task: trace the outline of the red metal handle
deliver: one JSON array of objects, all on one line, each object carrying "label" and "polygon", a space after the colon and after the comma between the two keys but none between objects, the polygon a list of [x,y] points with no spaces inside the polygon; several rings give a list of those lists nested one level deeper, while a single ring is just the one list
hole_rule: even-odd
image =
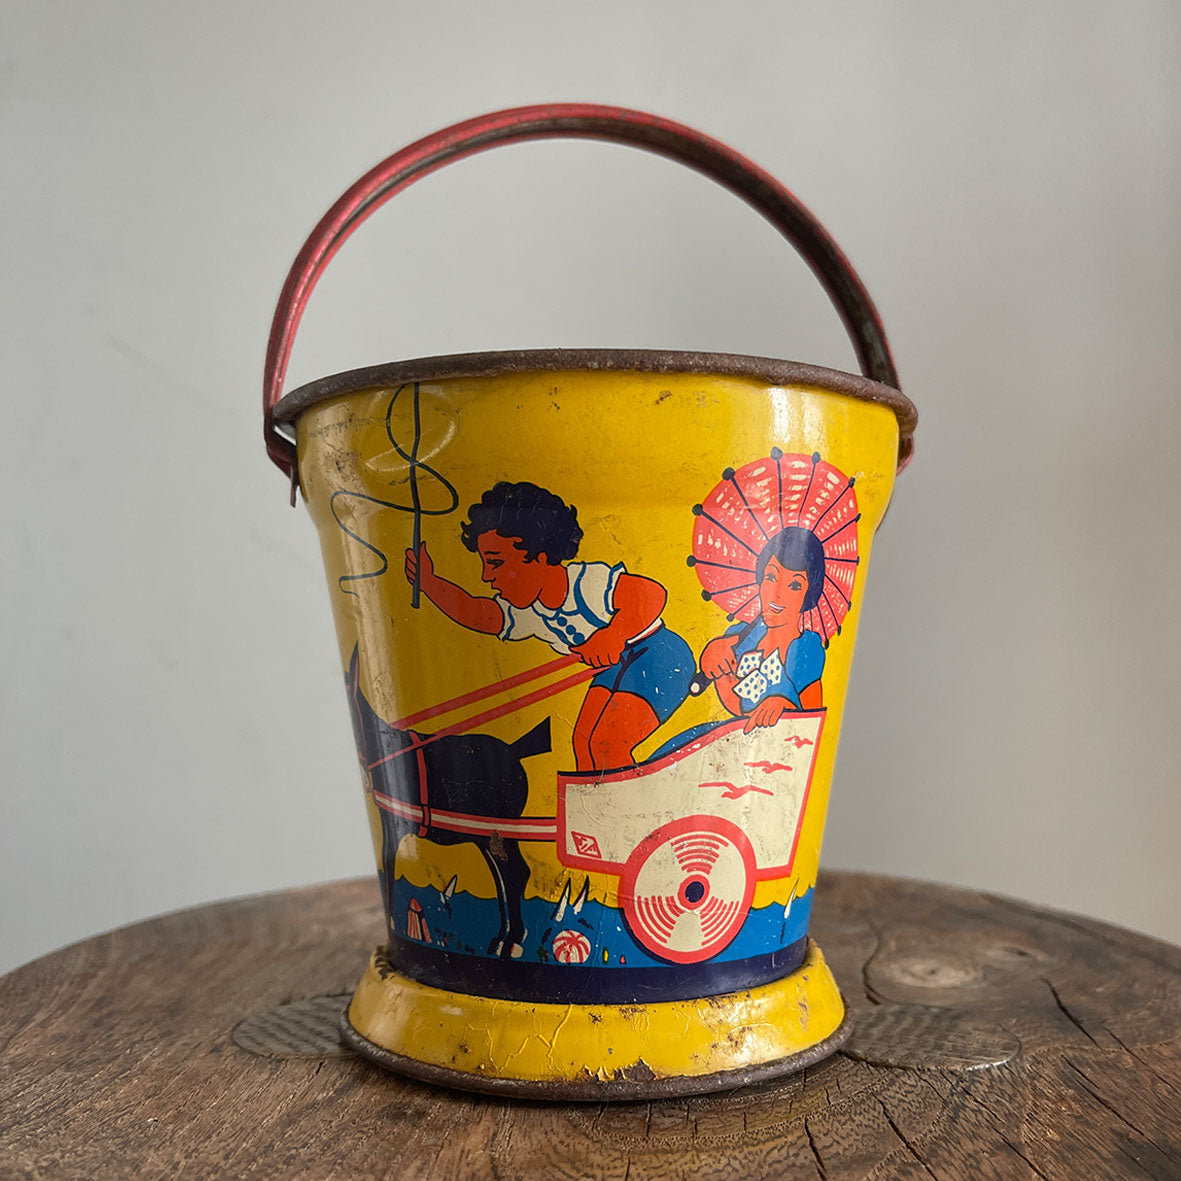
[{"label": "red metal handle", "polygon": [[360,178],[326,213],[302,247],[287,276],[273,318],[264,372],[264,434],[268,455],[292,480],[293,502],[296,474],[294,445],[274,429],[273,410],[280,397],[298,325],[309,298],[324,268],[351,233],[384,203],[418,179],[451,162],[505,143],[554,137],[599,139],[637,146],[687,165],[736,193],[770,221],[804,258],[828,293],[846,326],[864,375],[893,388],[899,384],[883,325],[869,294],[834,240],[797,198],[770,175],[722,143],[680,124],[635,110],[590,104],[543,104],[494,112],[438,131],[397,152]]}]

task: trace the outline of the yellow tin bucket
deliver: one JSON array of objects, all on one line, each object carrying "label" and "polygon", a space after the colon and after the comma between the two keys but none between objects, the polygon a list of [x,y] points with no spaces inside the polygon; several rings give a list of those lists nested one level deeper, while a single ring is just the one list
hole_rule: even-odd
[{"label": "yellow tin bucket", "polygon": [[[807,930],[828,796],[871,543],[912,446],[915,408],[900,392],[876,309],[834,242],[785,188],[728,148],[678,124],[616,108],[565,104],[505,111],[444,130],[396,154],[360,180],[326,215],[296,258],[276,312],[267,364],[264,417],[268,452],[303,494],[319,531],[385,906],[388,942],[376,951],[346,1015],[345,1038],[372,1061],[420,1079],[491,1093],[596,1100],[695,1093],[792,1071],[834,1052],[850,1032],[839,989]],[[346,236],[385,199],[441,164],[501,143],[550,136],[594,137],[637,145],[690,165],[743,196],[799,248],[835,301],[857,348],[864,376],[755,357],[636,351],[526,351],[407,360],[327,377],[279,398],[296,324],[319,273]]]}]

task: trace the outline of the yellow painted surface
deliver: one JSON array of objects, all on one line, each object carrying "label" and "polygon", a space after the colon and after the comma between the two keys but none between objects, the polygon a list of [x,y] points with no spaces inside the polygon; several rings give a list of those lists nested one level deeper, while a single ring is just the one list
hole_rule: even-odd
[{"label": "yellow painted surface", "polygon": [[[439,470],[457,489],[459,510],[448,516],[423,518],[423,533],[437,570],[475,595],[490,593],[480,582],[480,562],[460,542],[459,527],[468,506],[497,481],[528,481],[552,490],[577,508],[584,534],[578,558],[626,565],[629,572],[654,578],[668,589],[665,624],[686,639],[696,655],[728,626],[718,605],[704,602],[695,572],[687,566],[694,520],[691,510],[717,483],[723,470],[767,455],[771,448],[820,456],[856,480],[860,564],[852,606],[828,649],[823,684],[827,717],[792,875],[758,882],[752,906],[785,903],[814,884],[842,713],[874,533],[892,494],[898,445],[897,419],[887,408],[817,389],[769,387],[747,378],[645,373],[546,372],[422,382],[420,460]],[[346,498],[336,505],[348,527],[387,557],[389,569],[379,577],[350,582],[342,594],[338,579],[381,569],[381,558],[342,531],[331,511],[330,496],[348,488],[382,500],[410,501],[410,469],[386,436],[386,414],[394,389],[376,389],[314,405],[297,420],[301,484],[321,540],[343,668],[355,644],[367,655],[361,689],[383,718],[395,719],[535,666],[554,655],[538,642],[508,643],[460,628],[425,600],[414,611],[402,564],[411,539],[411,515]],[[579,686],[480,728],[509,741],[550,715],[554,752],[528,760],[530,791],[525,815],[554,816],[556,772],[572,769],[571,732],[586,686]],[[494,897],[491,875],[474,845],[440,845],[410,836],[399,850],[399,872],[416,886],[443,889],[454,875],[471,894]],[[713,691],[689,700],[635,752],[640,760],[672,735],[698,723],[730,717]],[[558,862],[552,844],[522,843],[532,873],[525,896],[557,899],[570,873]],[[389,425],[405,451],[415,435],[409,399],[402,399]],[[428,473],[418,472],[421,503],[428,509],[446,506],[447,492]],[[591,897],[614,906],[619,879],[591,873]],[[376,808],[368,801],[375,846],[381,845]]]},{"label": "yellow painted surface", "polygon": [[426,1064],[488,1078],[536,1081],[616,1080],[695,1077],[773,1062],[810,1048],[836,1032],[845,1012],[836,983],[818,948],[813,944],[803,965],[787,978],[757,988],[703,999],[620,1006],[529,1004],[432,989],[397,973],[383,977],[372,960],[347,1013],[353,1028],[378,1047]]},{"label": "yellow painted surface", "polygon": [[[422,534],[437,572],[473,596],[490,597],[479,558],[459,538],[469,507],[499,481],[535,483],[575,506],[583,534],[577,560],[608,563],[660,583],[668,592],[662,620],[696,656],[730,626],[723,609],[703,597],[701,580],[685,559],[693,552],[694,506],[706,501],[726,472],[771,455],[818,456],[855,481],[859,564],[851,606],[826,651],[822,682],[824,717],[790,873],[758,873],[747,913],[800,898],[816,881],[822,833],[873,537],[891,498],[898,447],[898,423],[890,409],[811,387],[771,387],[748,378],[610,372],[543,372],[421,382],[416,424],[412,400],[383,387],[309,407],[297,420],[301,485],[321,540],[343,669],[356,646],[361,654],[360,691],[379,717],[390,723],[553,661],[555,651],[538,639],[511,642],[458,625],[425,597],[415,610],[404,568],[414,514],[401,510],[418,498]],[[779,982],[719,997],[641,1005],[525,1004],[436,989],[371,964],[349,1010],[353,1027],[375,1045],[428,1064],[489,1077],[536,1081],[626,1077],[629,1070],[650,1070],[658,1077],[705,1075],[787,1058],[830,1037],[844,1017],[839,991],[813,944],[803,967]],[[523,759],[529,785],[524,817],[556,817],[558,775],[574,771],[573,727],[588,688],[582,684],[479,724],[478,732],[512,742],[549,716],[553,751]],[[497,891],[487,862],[472,842],[443,843],[410,833],[399,840],[397,877],[415,887],[492,899]],[[589,898],[608,907],[625,906],[621,874],[563,865],[554,841],[521,841],[530,874],[523,897],[556,903],[589,875]],[[691,726],[733,718],[712,687],[687,701],[634,752],[637,763]],[[628,973],[624,959],[585,939],[568,917],[563,952],[581,942],[583,959],[562,967],[558,944],[528,950],[552,971]],[[668,826],[723,784],[695,782],[684,787],[680,814],[641,779],[626,799],[630,809],[651,790],[651,834]],[[369,775],[363,775],[369,819],[380,866],[382,829]],[[392,916],[399,932],[426,944],[439,936],[403,915]],[[760,777],[742,754],[715,778]],[[697,963],[669,954],[690,983]],[[431,733],[463,716],[461,711],[432,718]],[[767,806],[754,785],[751,816]],[[497,971],[512,971],[512,958],[497,960]],[[478,966],[484,946],[463,957]],[[418,428],[417,466],[408,463]],[[757,851],[761,834],[746,827]]]}]

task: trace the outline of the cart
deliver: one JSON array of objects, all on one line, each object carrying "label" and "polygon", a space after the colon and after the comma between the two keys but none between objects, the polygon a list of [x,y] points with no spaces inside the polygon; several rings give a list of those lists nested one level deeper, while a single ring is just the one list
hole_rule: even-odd
[{"label": "cart", "polygon": [[775,725],[745,734],[745,718],[723,723],[662,758],[618,772],[558,775],[557,855],[564,865],[620,876],[619,902],[631,933],[648,952],[674,963],[697,963],[719,954],[733,941],[747,916],[758,880],[786,878],[792,870],[824,720],[824,710],[791,713]]},{"label": "cart", "polygon": [[[369,786],[376,807],[417,825],[422,835],[431,827],[476,838],[553,843],[561,865],[619,878],[619,904],[630,933],[648,953],[671,963],[695,963],[717,956],[733,942],[747,917],[758,880],[787,878],[792,872],[825,716],[822,710],[789,712],[774,725],[745,732],[748,720],[740,717],[710,726],[659,758],[616,771],[558,772],[556,816],[501,817],[467,814],[431,807],[429,789],[418,799],[395,799]],[[555,685],[415,740],[401,755],[449,733],[462,732],[553,693]],[[399,722],[418,722],[457,703],[447,703]],[[461,701],[466,706],[485,694],[483,690]],[[553,673],[569,659],[545,667]]]}]

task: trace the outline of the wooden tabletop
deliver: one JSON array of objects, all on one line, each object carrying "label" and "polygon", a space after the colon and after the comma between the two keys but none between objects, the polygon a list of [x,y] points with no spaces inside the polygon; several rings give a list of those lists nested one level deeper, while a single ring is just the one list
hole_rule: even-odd
[{"label": "wooden tabletop", "polygon": [[387,1074],[339,1048],[334,1023],[383,927],[375,881],[347,882],[200,907],[103,935],[40,959],[0,979],[0,1177],[192,1176],[467,1178],[880,1178],[1181,1178],[1181,949],[1104,924],[978,893],[869,875],[828,873],[818,888],[813,927],[858,1023],[848,1047],[828,1062],[782,1081],[695,1099],[599,1106],[509,1102],[440,1090]]}]

